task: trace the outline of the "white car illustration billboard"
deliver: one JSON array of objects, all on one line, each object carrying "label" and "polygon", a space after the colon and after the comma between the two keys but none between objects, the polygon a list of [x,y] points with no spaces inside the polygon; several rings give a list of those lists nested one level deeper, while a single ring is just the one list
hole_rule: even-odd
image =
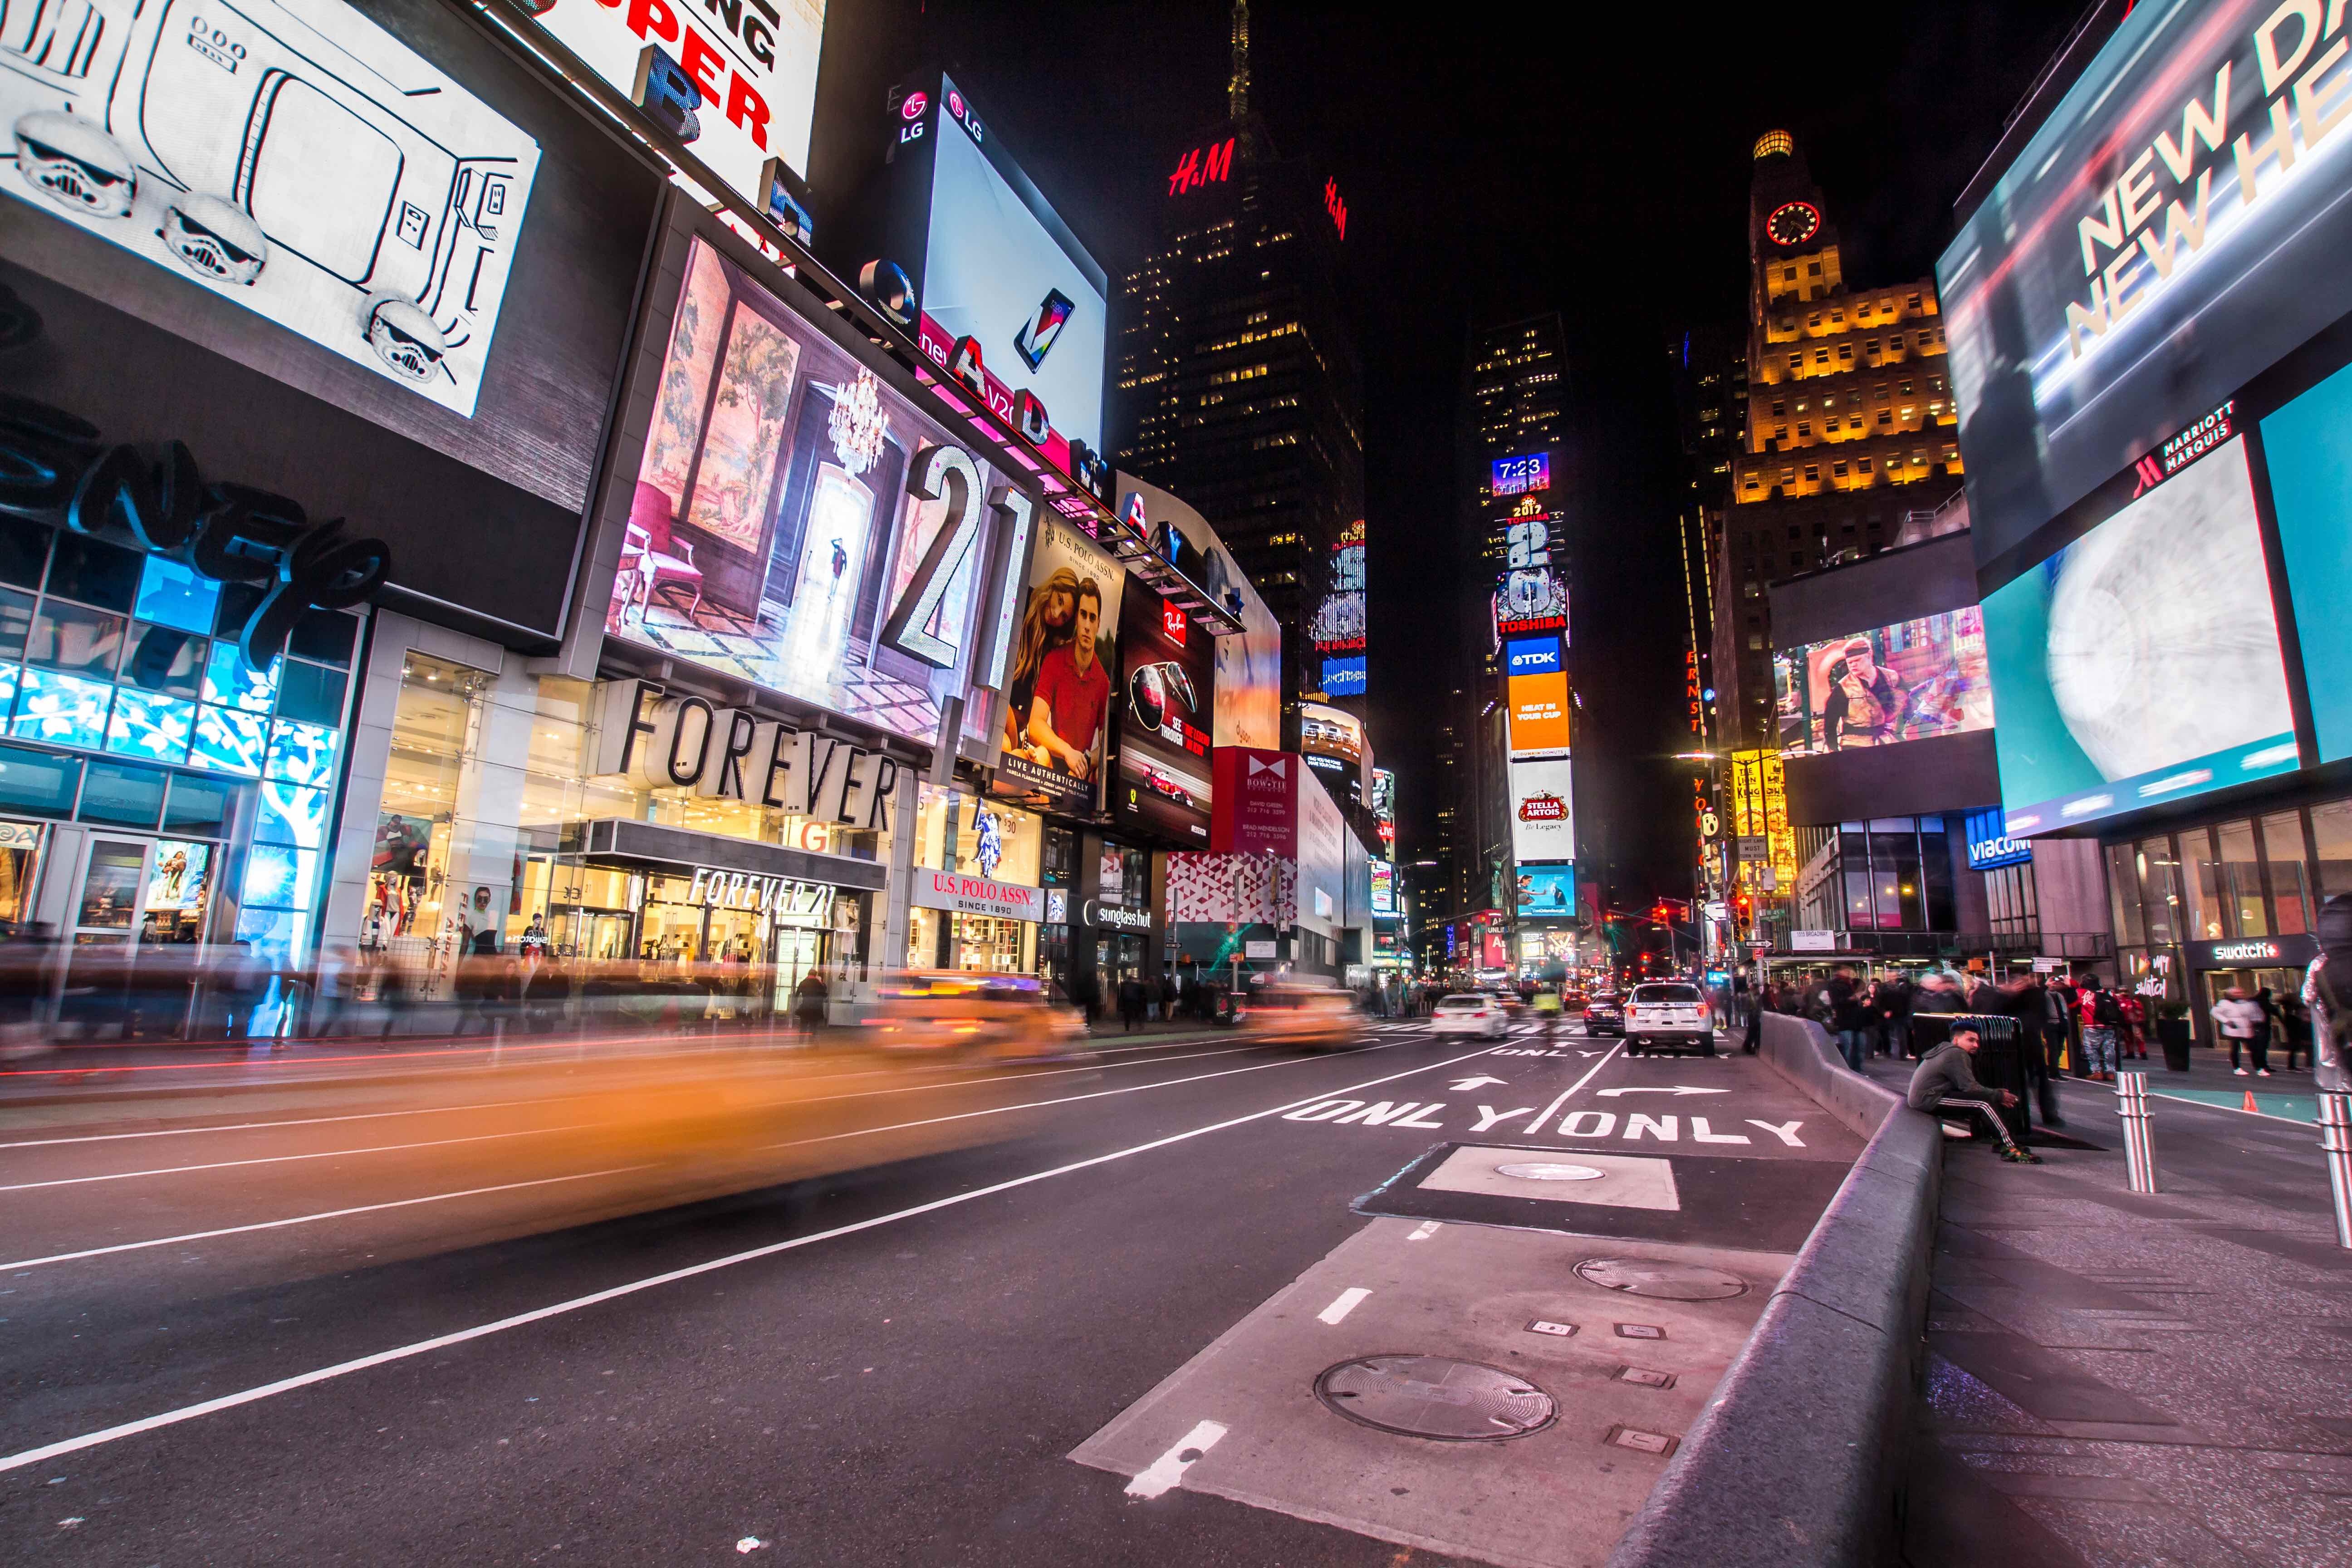
[{"label": "white car illustration billboard", "polygon": [[0,117],[16,176],[0,171],[0,189],[158,263],[465,416],[472,416],[541,151],[536,142],[443,72],[338,0],[0,0]]}]

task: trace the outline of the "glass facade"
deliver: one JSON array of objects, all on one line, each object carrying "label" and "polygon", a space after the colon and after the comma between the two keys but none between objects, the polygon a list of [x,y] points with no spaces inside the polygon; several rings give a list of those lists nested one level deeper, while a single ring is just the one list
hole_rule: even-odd
[{"label": "glass facade", "polygon": [[1800,888],[1800,925],[1806,928],[1858,931],[1951,931],[1957,928],[1952,828],[1942,816],[1846,822],[1834,828],[1800,829],[1799,851],[1810,868],[1816,858],[1827,854],[1827,874]]},{"label": "glass facade", "polygon": [[[195,882],[205,890],[200,905],[171,904],[173,941],[247,941],[269,963],[299,963],[307,956],[323,884],[323,859],[341,768],[346,700],[360,621],[344,613],[311,612],[298,624],[286,652],[258,670],[238,653],[237,633],[262,598],[258,586],[215,582],[177,561],[92,537],[0,518],[0,726],[13,743],[0,749],[0,811],[138,832],[210,837]],[[156,864],[178,865],[188,882],[183,837],[160,848]],[[234,925],[214,929],[214,910],[235,909]],[[220,898],[220,877],[233,878],[235,897]]]}]

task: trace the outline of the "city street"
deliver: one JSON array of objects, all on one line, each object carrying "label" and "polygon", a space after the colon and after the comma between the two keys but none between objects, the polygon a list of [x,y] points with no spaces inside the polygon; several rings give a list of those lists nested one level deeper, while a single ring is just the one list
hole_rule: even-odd
[{"label": "city street", "polygon": [[[544,1065],[438,1070],[427,1103],[371,1110],[418,1087],[383,1071],[325,1121],[260,1068],[189,1068],[163,1085],[29,1092],[7,1119],[0,1176],[12,1215],[0,1287],[7,1397],[0,1405],[1,1552],[22,1563],[721,1561],[1255,1563],[1599,1561],[1640,1501],[1860,1146],[1765,1068],[1744,1057],[1626,1060],[1617,1043],[1522,1026],[1496,1043],[1375,1023],[1358,1049],[1302,1056],[1214,1034],[953,1077],[883,1079],[845,1057],[819,1074],[824,1140],[887,1163],[648,1208],[628,1173],[661,1158],[572,1121]],[[1557,1408],[1508,1441],[1445,1441],[1387,1431],[1315,1398],[1315,1374],[1354,1357],[1442,1353],[1526,1380]],[[955,1147],[904,1144],[923,1126],[956,1126]]]}]

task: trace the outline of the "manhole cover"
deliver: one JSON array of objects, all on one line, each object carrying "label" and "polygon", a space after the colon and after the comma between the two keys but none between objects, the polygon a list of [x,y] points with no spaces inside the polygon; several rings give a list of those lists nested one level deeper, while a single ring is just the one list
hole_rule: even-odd
[{"label": "manhole cover", "polygon": [[1353,1422],[1396,1434],[1444,1441],[1496,1441],[1526,1436],[1551,1425],[1557,1412],[1552,1399],[1525,1378],[1501,1369],[1445,1357],[1408,1354],[1383,1354],[1351,1360],[1328,1368],[1315,1380],[1315,1394],[1330,1408]]},{"label": "manhole cover", "polygon": [[1749,1286],[1738,1277],[1722,1270],[1694,1264],[1671,1261],[1601,1258],[1584,1260],[1575,1267],[1576,1275],[1601,1288],[1641,1297],[1688,1301],[1727,1299],[1746,1293]]},{"label": "manhole cover", "polygon": [[1570,1163],[1537,1162],[1506,1163],[1495,1167],[1498,1173],[1517,1179],[1538,1181],[1587,1181],[1602,1179],[1608,1173],[1593,1167]]}]

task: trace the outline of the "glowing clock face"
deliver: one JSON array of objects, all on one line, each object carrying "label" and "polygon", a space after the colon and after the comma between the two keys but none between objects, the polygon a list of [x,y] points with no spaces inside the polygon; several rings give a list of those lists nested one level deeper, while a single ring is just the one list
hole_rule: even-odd
[{"label": "glowing clock face", "polygon": [[1789,202],[1778,206],[1767,218],[1767,233],[1774,243],[1782,247],[1794,247],[1812,238],[1821,226],[1821,214],[1816,207],[1805,202]]}]

